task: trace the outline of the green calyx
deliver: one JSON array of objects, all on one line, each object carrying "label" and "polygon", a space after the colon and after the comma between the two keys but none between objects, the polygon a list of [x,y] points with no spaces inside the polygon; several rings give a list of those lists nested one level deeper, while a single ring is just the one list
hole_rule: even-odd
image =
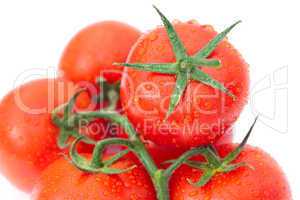
[{"label": "green calyx", "polygon": [[[239,156],[247,142],[254,127],[257,121],[258,117],[257,116],[254,122],[242,142],[231,152],[224,158],[220,158],[217,152],[214,148],[214,147],[210,145],[206,147],[203,147],[201,154],[201,155],[205,157],[206,161],[207,162],[200,162],[186,159],[184,162],[187,165],[194,168],[201,170],[203,173],[199,181],[195,182],[195,183],[188,179],[188,182],[193,185],[197,187],[201,187],[207,184],[216,174],[221,173],[227,173],[236,169],[240,167],[244,167],[244,166],[252,168],[253,167],[244,162],[236,163],[231,163]],[[167,161],[173,163],[176,161]]]},{"label": "green calyx", "polygon": [[219,60],[207,58],[213,51],[217,46],[235,26],[241,22],[240,20],[229,27],[219,34],[195,54],[191,56],[187,55],[186,49],[183,44],[171,23],[158,8],[154,6],[155,9],[160,16],[163,22],[165,28],[167,32],[174,54],[175,54],[176,62],[172,63],[153,63],[149,64],[139,63],[114,63],[117,65],[134,68],[139,70],[160,73],[165,74],[176,75],[176,82],[175,87],[171,96],[168,110],[165,119],[166,119],[172,114],[179,102],[190,80],[197,81],[212,87],[221,91],[225,93],[231,97],[235,100],[235,95],[230,92],[223,84],[214,79],[209,75],[201,70],[199,66],[205,67],[218,68],[221,64]]}]

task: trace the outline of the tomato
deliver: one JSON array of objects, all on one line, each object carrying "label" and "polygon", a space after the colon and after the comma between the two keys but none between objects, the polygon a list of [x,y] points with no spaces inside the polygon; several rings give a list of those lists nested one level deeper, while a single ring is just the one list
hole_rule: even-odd
[{"label": "tomato", "polygon": [[132,45],[133,45],[140,35],[139,31],[133,27],[123,23],[115,21],[105,21],[93,24],[83,29],[73,37],[65,49],[60,61],[59,67],[63,77],[74,82],[86,81],[93,82],[103,73],[104,78],[111,82],[114,82],[120,80],[122,69],[122,67],[118,67],[111,65],[115,62],[124,62]]},{"label": "tomato", "polygon": [[[201,82],[192,80],[188,82],[187,87],[183,95],[173,113],[165,120],[166,115],[170,101],[170,97],[173,93],[176,76],[154,72],[148,72],[127,67],[125,68],[121,84],[121,101],[126,114],[145,139],[148,139],[159,145],[167,145],[186,148],[215,142],[229,129],[236,120],[241,112],[247,100],[249,84],[249,79],[248,66],[236,49],[225,38],[208,57],[221,61],[221,68],[199,67],[202,71],[224,85],[236,98],[235,100],[230,96]],[[168,37],[165,28],[159,27],[141,37],[134,46],[131,51],[126,63],[172,63],[176,60]],[[200,25],[196,23],[188,22],[187,23],[179,22],[173,25],[186,50],[188,55],[193,55],[201,49],[218,34],[210,25]]]},{"label": "tomato", "polygon": [[[159,165],[163,164],[163,162],[170,160],[176,159],[184,153],[184,152],[188,150],[183,148],[178,148],[167,146],[157,145],[153,143],[149,142],[147,144],[147,148],[150,154],[156,163]],[[229,132],[225,134],[217,141],[215,145],[218,146],[223,144],[227,144],[232,142],[233,139],[233,135],[232,130],[229,130]]]},{"label": "tomato", "polygon": [[226,130],[228,131],[218,139],[215,144],[217,146],[224,144],[232,143],[234,135],[234,131],[232,129],[228,129],[230,130]]},{"label": "tomato", "polygon": [[[98,119],[93,120],[87,124],[83,123],[82,124],[79,131],[80,134],[87,136],[92,139],[96,141],[97,141],[101,140],[105,138],[115,137],[120,134],[124,137],[122,138],[126,137],[125,134],[122,129],[118,126],[117,125],[113,126],[111,122],[103,119],[98,118]],[[79,151],[81,152],[90,153],[94,150],[94,145],[93,145],[81,143],[77,146],[79,146]]]},{"label": "tomato", "polygon": [[[273,200],[290,200],[292,199],[288,183],[284,174],[279,165],[266,153],[260,149],[249,146],[245,146],[243,151],[234,162],[240,163],[241,162],[245,162],[254,168],[252,169],[249,167],[241,167],[227,173],[218,174],[214,177],[203,187],[196,187],[191,185],[186,181],[189,179],[195,182],[201,177],[201,171],[185,166],[183,166],[176,171],[170,183],[171,199],[176,200],[188,199],[191,200],[207,199],[214,200],[224,199],[237,200],[260,200],[264,199]],[[217,149],[221,157],[224,157],[237,146],[232,144],[228,144],[217,147]]]},{"label": "tomato", "polygon": [[[51,122],[51,111],[56,107],[66,102],[70,97],[74,91],[74,85],[62,80],[54,79],[41,79],[29,82],[15,89],[6,95],[2,100],[0,104],[0,170],[5,177],[20,189],[27,191],[31,190],[37,178],[43,169],[49,165],[52,161],[58,158],[58,154],[62,151],[56,146],[56,140],[59,129]],[[84,99],[80,102],[84,105]]]},{"label": "tomato", "polygon": [[[81,200],[85,199],[98,200],[134,200],[132,199],[141,200],[155,200],[155,192],[150,179],[143,167],[139,165],[131,171],[117,175],[93,174],[89,174],[79,170],[68,161],[62,158],[56,161],[47,168],[43,173],[33,191],[32,200],[49,200],[64,199]],[[112,166],[114,168],[123,169],[131,166],[135,164],[132,160],[123,158]]]}]

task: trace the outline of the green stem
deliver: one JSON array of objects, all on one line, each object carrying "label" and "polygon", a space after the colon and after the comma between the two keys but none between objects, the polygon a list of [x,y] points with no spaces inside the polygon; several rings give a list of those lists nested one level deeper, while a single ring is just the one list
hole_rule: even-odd
[{"label": "green stem", "polygon": [[109,83],[102,77],[101,77],[97,80],[97,84],[100,86],[101,90],[102,90],[100,95],[96,97],[96,101],[99,103],[101,103],[108,102],[108,106],[104,108],[105,110],[114,111],[116,110],[118,101],[119,101],[120,95],[119,97],[120,89],[120,82],[114,83]]},{"label": "green stem", "polygon": [[154,177],[154,181],[153,181],[156,192],[156,193],[158,200],[170,200],[169,187],[169,177],[166,177],[164,174],[164,170],[158,170],[155,175]]},{"label": "green stem", "polygon": [[105,146],[110,145],[115,145],[113,144],[119,145],[123,145],[129,148],[130,149],[134,148],[133,147],[130,141],[126,140],[127,139],[113,138],[107,138],[109,139],[102,140],[97,143],[93,151],[93,158],[91,164],[95,167],[101,167],[102,165],[102,161],[101,161],[103,150],[104,152]]},{"label": "green stem", "polygon": [[[108,138],[97,142],[93,154],[91,162],[79,155],[76,151],[76,144],[85,138],[82,135],[79,139],[75,140],[71,146],[71,157],[73,162],[79,169],[90,172],[95,173],[116,174],[123,173],[134,168],[135,166],[130,167],[126,169],[114,169],[109,167],[112,164],[124,155],[130,150],[137,156],[146,169],[150,176],[156,191],[157,199],[160,200],[170,200],[169,187],[169,182],[170,178],[176,169],[185,163],[188,164],[197,165],[197,163],[188,160],[193,156],[201,154],[206,158],[207,163],[199,163],[199,169],[203,170],[203,175],[198,182],[194,183],[189,180],[188,181],[195,186],[203,186],[217,173],[221,173],[233,170],[246,164],[244,163],[230,164],[240,153],[247,141],[257,119],[255,121],[241,144],[231,153],[223,159],[219,158],[217,154],[212,147],[201,147],[192,149],[186,152],[176,160],[166,169],[160,169],[156,165],[133,126],[126,117],[121,115],[117,112],[104,110],[105,111],[85,112],[79,112],[73,115],[68,115],[70,116],[65,123],[71,124],[76,128],[81,119],[85,119],[104,118],[119,124],[125,131],[128,135],[128,139],[116,138]],[[128,151],[121,152],[116,155],[106,163],[102,161],[102,155],[104,148],[109,145],[122,145],[128,147]]]},{"label": "green stem", "polygon": [[164,171],[164,175],[167,177],[170,177],[176,169],[182,165],[184,163],[190,158],[196,155],[202,154],[206,152],[208,150],[205,148],[203,148],[199,147],[201,148],[197,148],[191,149],[192,150],[186,152],[182,155],[176,160],[174,161],[172,165],[171,165]]},{"label": "green stem", "polygon": [[[108,119],[119,124],[124,128],[126,133],[128,134],[131,147],[132,150],[142,163],[146,169],[149,174],[157,192],[157,198],[160,200],[169,200],[168,183],[169,178],[164,175],[163,171],[158,168],[149,153],[145,147],[143,142],[139,137],[134,128],[127,118],[115,112],[101,111],[95,112],[84,112],[78,113],[74,116],[69,119],[71,124],[73,123],[77,124],[79,120],[87,118],[89,119],[96,118],[103,118]],[[103,149],[103,145],[98,145],[99,150]],[[102,142],[106,144],[112,144],[108,141],[109,142]],[[113,140],[116,141],[118,140]],[[98,150],[94,151],[95,152]]]}]

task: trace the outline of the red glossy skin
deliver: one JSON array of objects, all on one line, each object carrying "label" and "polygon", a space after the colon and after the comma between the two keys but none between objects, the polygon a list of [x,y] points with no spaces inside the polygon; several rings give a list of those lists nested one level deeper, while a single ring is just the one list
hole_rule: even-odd
[{"label": "red glossy skin", "polygon": [[[56,138],[58,134],[58,129],[51,123],[51,112],[56,106],[60,105],[68,100],[73,90],[73,85],[67,83],[61,80],[43,79],[29,82],[15,89],[6,95],[2,100],[0,104],[0,171],[9,181],[20,189],[26,191],[30,192],[37,178],[45,167],[58,157],[59,150],[56,144]],[[33,113],[30,111],[38,111],[35,109],[45,109],[38,113]],[[17,94],[19,94],[19,99]]]},{"label": "red glossy skin", "polygon": [[124,62],[128,55],[130,48],[136,41],[140,35],[139,31],[133,27],[123,23],[115,21],[105,21],[93,24],[83,29],[73,37],[65,49],[60,61],[59,68],[62,73],[62,76],[74,82],[86,81],[93,82],[101,75],[100,72],[105,74],[103,75],[108,81],[113,82],[120,80],[122,69],[124,68],[111,65],[115,62]]},{"label": "red glossy skin", "polygon": [[[155,200],[155,192],[149,177],[142,166],[138,166],[138,167],[129,172],[118,175],[92,174],[88,174],[81,171],[76,168],[68,161],[62,158],[58,160],[48,167],[43,173],[40,179],[34,189],[31,200],[54,200],[61,199],[84,200],[82,199],[91,200]],[[127,159],[123,159],[113,165],[114,168],[125,168],[133,165],[134,161]]]},{"label": "red glossy skin", "polygon": [[223,135],[216,141],[215,146],[219,146],[224,144],[228,144],[232,143],[234,136],[234,132],[231,128],[230,130],[226,130],[228,131]]},{"label": "red glossy skin", "polygon": [[[188,84],[186,91],[174,112],[165,123],[164,120],[169,103],[170,97],[173,91],[175,79],[174,75],[166,75],[157,73],[145,72],[133,69],[125,68],[121,84],[121,101],[127,116],[143,136],[157,144],[164,145],[170,145],[174,147],[192,147],[209,143],[213,143],[227,131],[238,117],[247,100],[249,80],[248,66],[239,53],[227,40],[223,40],[220,44],[209,57],[221,60],[222,68],[216,69],[203,67],[202,70],[226,86],[237,98],[236,102],[229,96],[211,87],[198,82],[192,81]],[[165,29],[161,27],[159,27],[141,37],[132,49],[127,62],[130,63],[167,63],[174,62],[175,60]],[[217,34],[211,26],[202,26],[198,24],[190,23],[177,23],[175,26],[176,31],[183,42],[189,55],[194,54],[212,39]]]},{"label": "red glossy skin", "polygon": [[[292,198],[288,183],[284,174],[279,165],[266,153],[260,149],[249,146],[246,146],[235,162],[245,162],[254,167],[254,170],[247,167],[242,167],[230,172],[217,175],[205,186],[198,188],[191,185],[187,182],[187,177],[193,181],[197,181],[201,175],[201,171],[184,166],[177,170],[171,180],[170,188],[171,192],[171,200],[197,200],[201,199],[210,200],[264,200],[291,200]],[[222,158],[223,157],[233,150],[236,145],[224,145],[217,148]]]},{"label": "red glossy skin", "polygon": [[[148,143],[147,148],[150,154],[154,160],[158,165],[162,165],[163,163],[164,162],[169,160],[176,159],[184,153],[187,149],[171,147],[159,145],[155,145],[154,143]],[[229,132],[225,134],[216,142],[216,146],[224,144],[232,143],[233,138],[233,134],[231,129]]]}]

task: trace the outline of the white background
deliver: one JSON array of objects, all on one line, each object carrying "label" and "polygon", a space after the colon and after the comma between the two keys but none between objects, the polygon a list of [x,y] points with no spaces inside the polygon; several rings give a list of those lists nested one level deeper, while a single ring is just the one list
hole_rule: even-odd
[{"label": "white background", "polygon": [[[244,22],[230,34],[229,39],[240,51],[250,65],[250,69],[252,85],[252,94],[248,104],[236,126],[236,141],[242,138],[256,114],[260,113],[261,117],[249,142],[254,145],[259,146],[268,152],[280,163],[287,175],[293,192],[294,199],[300,199],[300,174],[299,170],[300,132],[298,127],[299,111],[300,73],[298,61],[299,55],[299,39],[300,35],[299,26],[300,13],[297,9],[296,1],[289,0],[251,1],[212,1],[187,0],[143,1],[139,0],[119,1],[53,1],[28,0],[24,1],[12,0],[8,1],[0,0],[0,93],[1,97],[14,87],[14,83],[18,75],[28,69],[53,67],[57,65],[61,52],[68,41],[79,29],[93,22],[108,19],[120,20],[133,25],[144,31],[151,29],[161,23],[159,18],[150,5],[155,4],[171,19],[177,18],[181,20],[196,19],[202,24],[212,24],[219,31],[241,18]],[[25,200],[30,198],[14,188],[0,174],[0,198],[6,200]]]}]

